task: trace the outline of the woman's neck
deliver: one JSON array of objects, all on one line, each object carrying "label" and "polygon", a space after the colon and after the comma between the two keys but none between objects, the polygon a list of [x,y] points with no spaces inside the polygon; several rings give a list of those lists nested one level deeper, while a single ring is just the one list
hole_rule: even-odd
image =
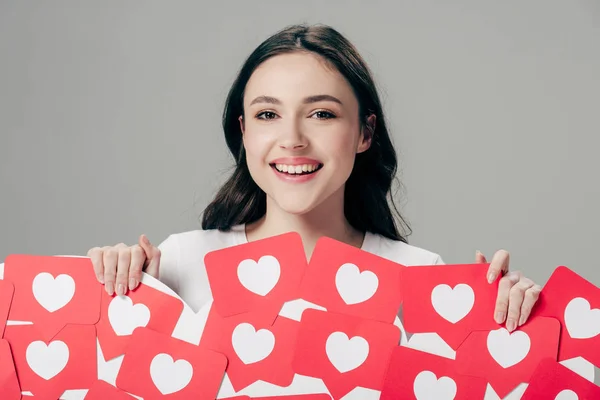
[{"label": "woman's neck", "polygon": [[344,214],[343,201],[332,197],[310,211],[301,215],[291,214],[284,211],[267,198],[267,211],[264,217],[254,223],[246,225],[246,235],[249,241],[253,241],[290,232],[297,232],[301,237],[307,258],[310,259],[316,244],[319,238],[325,236],[356,247],[361,247],[364,239],[364,233],[357,230],[350,225]]}]

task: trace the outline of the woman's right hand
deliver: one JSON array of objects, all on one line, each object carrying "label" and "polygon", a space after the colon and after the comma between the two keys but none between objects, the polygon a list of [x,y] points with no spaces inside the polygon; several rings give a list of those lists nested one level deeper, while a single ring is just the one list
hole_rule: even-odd
[{"label": "woman's right hand", "polygon": [[147,273],[157,279],[158,277],[161,253],[159,249],[150,243],[148,239],[145,235],[141,235],[138,244],[132,246],[128,246],[122,243],[113,246],[95,247],[89,250],[87,254],[91,259],[96,276],[99,282],[104,284],[107,292],[111,296],[115,293],[122,295],[126,294],[128,289],[132,290],[136,288],[141,280],[142,276],[142,271]]}]

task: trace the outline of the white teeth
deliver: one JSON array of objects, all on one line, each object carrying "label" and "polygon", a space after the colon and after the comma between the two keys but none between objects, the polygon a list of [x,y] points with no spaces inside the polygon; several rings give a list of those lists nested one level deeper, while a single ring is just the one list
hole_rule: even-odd
[{"label": "white teeth", "polygon": [[300,165],[291,165],[279,164],[275,164],[275,168],[281,172],[284,172],[290,174],[300,174],[304,172],[312,172],[319,168],[319,164],[313,165],[308,164]]}]

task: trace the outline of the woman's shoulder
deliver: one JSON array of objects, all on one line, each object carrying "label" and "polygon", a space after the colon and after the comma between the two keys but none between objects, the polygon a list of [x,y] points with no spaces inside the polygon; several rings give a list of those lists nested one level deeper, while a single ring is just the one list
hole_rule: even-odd
[{"label": "woman's shoulder", "polygon": [[162,253],[178,254],[179,261],[187,259],[197,260],[202,259],[207,252],[241,244],[245,241],[245,232],[243,226],[235,226],[228,230],[210,229],[200,229],[177,232],[171,234],[158,246]]},{"label": "woman's shoulder", "polygon": [[378,256],[406,266],[419,266],[445,264],[439,254],[424,248],[409,244],[403,241],[391,239],[379,234],[367,233],[363,249]]}]

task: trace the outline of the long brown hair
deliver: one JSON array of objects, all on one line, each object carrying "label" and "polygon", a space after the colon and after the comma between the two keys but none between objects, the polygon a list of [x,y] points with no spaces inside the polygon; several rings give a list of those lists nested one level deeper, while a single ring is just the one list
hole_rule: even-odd
[{"label": "long brown hair", "polygon": [[[352,172],[345,186],[345,217],[354,228],[363,232],[367,231],[393,239],[408,242],[406,236],[410,234],[410,226],[398,211],[391,193],[391,187],[397,171],[397,156],[388,132],[380,100],[370,70],[354,46],[338,31],[326,25],[293,25],[278,32],[264,41],[247,58],[229,92],[222,117],[222,123],[227,145],[236,162],[235,170],[204,211],[201,228],[227,230],[235,225],[253,222],[264,216],[266,209],[266,195],[252,179],[247,164],[238,117],[244,113],[243,98],[246,85],[253,72],[262,62],[276,55],[300,51],[316,53],[327,61],[345,77],[353,89],[359,104],[360,122],[364,126],[369,115],[375,114],[376,122],[370,148],[364,152],[357,154]],[[393,218],[392,209],[396,212],[398,219]],[[399,230],[398,223],[402,224],[403,232]]]}]

